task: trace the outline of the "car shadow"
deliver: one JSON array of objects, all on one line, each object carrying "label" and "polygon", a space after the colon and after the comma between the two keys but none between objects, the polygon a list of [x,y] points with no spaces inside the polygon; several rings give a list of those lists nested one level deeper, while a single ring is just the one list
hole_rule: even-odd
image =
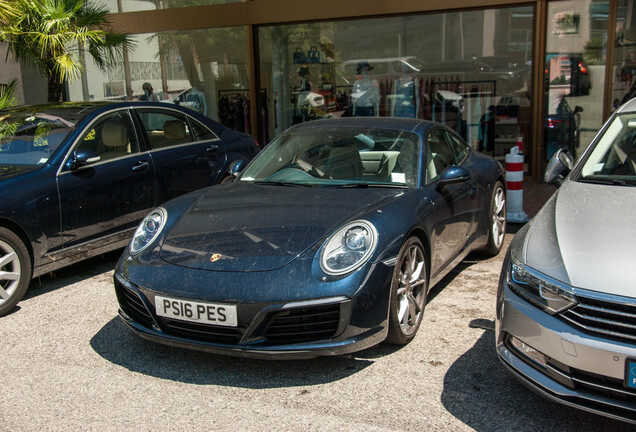
[{"label": "car shadow", "polygon": [[[484,330],[483,334],[472,347],[452,364],[445,375],[441,401],[447,411],[473,429],[477,431],[510,430],[523,431],[550,430],[579,430],[585,425],[584,430],[612,430],[616,431],[629,430],[626,424],[565,406],[540,397],[513,378],[498,359],[495,348],[494,321],[487,319],[473,319],[468,326]],[[493,424],[493,419],[501,419],[500,424]]]},{"label": "car shadow", "polygon": [[[89,259],[38,277],[31,281],[28,289],[25,294],[24,299],[34,298],[58,289],[96,276],[110,271],[114,271],[117,261],[122,254],[123,248],[118,250],[94,257]],[[108,273],[107,277],[112,281],[112,273]]]},{"label": "car shadow", "polygon": [[[371,365],[374,361],[349,355],[330,357],[322,357],[306,360],[264,360],[225,356],[173,347],[148,341],[134,334],[118,317],[114,317],[95,334],[89,343],[97,354],[108,361],[134,372],[163,379],[191,384],[228,386],[241,388],[260,389],[314,385],[337,381],[352,375]],[[365,350],[372,353],[375,348]]]}]

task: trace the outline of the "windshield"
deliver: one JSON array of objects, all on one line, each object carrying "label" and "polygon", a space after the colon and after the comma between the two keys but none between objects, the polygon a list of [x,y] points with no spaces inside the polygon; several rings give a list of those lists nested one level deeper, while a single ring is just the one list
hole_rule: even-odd
[{"label": "windshield", "polygon": [[415,187],[418,183],[419,140],[416,134],[399,130],[337,127],[309,127],[292,130],[279,136],[262,151],[246,169],[240,177],[240,181],[317,186],[366,186]]},{"label": "windshield", "polygon": [[591,181],[603,183],[624,184],[636,185],[636,114],[624,114],[616,117],[602,135],[582,166],[578,181]]},{"label": "windshield", "polygon": [[0,166],[35,166],[45,164],[53,153],[68,134],[74,125],[73,122],[59,116],[33,111],[23,110],[21,111],[0,111]]}]

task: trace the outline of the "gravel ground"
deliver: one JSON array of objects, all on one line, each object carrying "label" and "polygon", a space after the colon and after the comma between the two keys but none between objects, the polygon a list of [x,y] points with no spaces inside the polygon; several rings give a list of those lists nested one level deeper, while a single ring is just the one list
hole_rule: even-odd
[{"label": "gravel ground", "polygon": [[631,430],[628,425],[546,401],[516,382],[498,361],[494,348],[494,311],[496,288],[503,254],[493,259],[469,258],[432,290],[421,329],[412,343],[402,349],[381,345],[351,356],[287,362],[238,359],[167,347],[147,342],[131,333],[117,317],[117,306],[111,279],[118,254],[110,254],[33,281],[20,309],[0,319],[0,430],[14,431],[43,430],[167,430],[176,431],[193,430],[226,431],[249,430],[286,431],[408,431],[437,430],[572,431]]}]

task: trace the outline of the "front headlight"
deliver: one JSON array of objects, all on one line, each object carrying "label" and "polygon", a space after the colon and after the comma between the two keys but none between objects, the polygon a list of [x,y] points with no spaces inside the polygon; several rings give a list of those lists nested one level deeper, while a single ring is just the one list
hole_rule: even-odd
[{"label": "front headlight", "polygon": [[563,311],[577,304],[578,301],[571,291],[571,287],[518,262],[515,260],[511,260],[507,280],[510,287],[514,291],[534,305],[552,315]]},{"label": "front headlight", "polygon": [[353,271],[363,265],[373,253],[377,244],[377,232],[374,226],[369,222],[362,220],[357,220],[344,226],[334,233],[325,243],[322,249],[320,261],[321,268],[326,274],[333,275],[341,275]]},{"label": "front headlight", "polygon": [[135,232],[130,244],[130,253],[134,255],[139,253],[155,240],[163,228],[167,219],[167,212],[164,208],[160,207],[150,212],[142,221]]}]

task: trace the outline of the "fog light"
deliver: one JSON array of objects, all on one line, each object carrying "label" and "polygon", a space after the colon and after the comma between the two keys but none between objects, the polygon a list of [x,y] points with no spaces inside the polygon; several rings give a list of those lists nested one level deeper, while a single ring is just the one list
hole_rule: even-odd
[{"label": "fog light", "polygon": [[511,343],[519,352],[523,354],[528,358],[544,367],[548,366],[545,356],[541,353],[523,342],[514,337],[511,337]]}]

